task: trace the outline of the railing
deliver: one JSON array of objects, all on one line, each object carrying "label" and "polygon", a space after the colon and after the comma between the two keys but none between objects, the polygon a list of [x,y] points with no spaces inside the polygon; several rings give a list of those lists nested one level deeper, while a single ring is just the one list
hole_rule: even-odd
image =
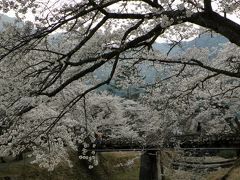
[{"label": "railing", "polygon": [[229,160],[214,162],[201,162],[177,161],[173,161],[172,164],[173,169],[190,170],[198,170],[196,171],[202,170],[206,170],[210,171],[219,169],[220,168],[226,168],[230,167],[235,163],[236,159],[233,159]]},{"label": "railing", "polygon": [[120,149],[125,150],[129,149],[142,150],[164,148],[172,148],[176,147],[183,148],[205,148],[203,147],[210,148],[240,148],[240,134],[217,135],[208,135],[192,134],[188,134],[186,135],[172,136],[166,141],[162,144],[145,144],[142,142],[137,140],[133,141],[134,140],[125,138],[123,139],[103,139],[100,144],[97,144],[97,148],[95,149],[108,149],[109,151],[112,149]]}]

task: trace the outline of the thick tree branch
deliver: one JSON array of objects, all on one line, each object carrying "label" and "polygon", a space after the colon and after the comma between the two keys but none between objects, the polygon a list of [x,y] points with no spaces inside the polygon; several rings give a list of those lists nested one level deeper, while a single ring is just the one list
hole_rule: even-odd
[{"label": "thick tree branch", "polygon": [[204,11],[207,13],[211,13],[212,11],[212,9],[211,0],[204,0]]},{"label": "thick tree branch", "polygon": [[159,8],[161,11],[163,8],[158,2],[158,0],[142,0],[142,1],[151,6],[155,8]]},{"label": "thick tree branch", "polygon": [[239,46],[240,46],[240,25],[234,22],[229,19],[225,18],[218,14],[214,12],[210,13],[200,12],[192,15],[187,21],[215,31],[215,32],[219,33],[227,38],[233,43]]},{"label": "thick tree branch", "polygon": [[45,96],[51,97],[55,95],[59,92],[64,88],[74,81],[75,81],[89,73],[92,72],[103,65],[107,61],[101,61],[86,69],[74,75],[68,79],[58,87],[52,91],[50,92],[38,92],[38,94],[43,95],[47,95]]}]

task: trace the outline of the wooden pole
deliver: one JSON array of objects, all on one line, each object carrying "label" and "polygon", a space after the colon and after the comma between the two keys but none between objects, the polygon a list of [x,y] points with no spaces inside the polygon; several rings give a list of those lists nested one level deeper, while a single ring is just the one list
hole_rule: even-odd
[{"label": "wooden pole", "polygon": [[162,155],[161,151],[157,151],[156,154],[156,159],[157,169],[156,180],[165,180],[164,173],[163,163],[162,159]]}]

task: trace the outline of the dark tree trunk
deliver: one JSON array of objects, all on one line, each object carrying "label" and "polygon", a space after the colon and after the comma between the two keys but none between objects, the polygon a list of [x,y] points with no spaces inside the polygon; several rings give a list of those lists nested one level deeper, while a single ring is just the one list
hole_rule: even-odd
[{"label": "dark tree trunk", "polygon": [[240,158],[240,149],[238,149],[236,150],[237,158]]},{"label": "dark tree trunk", "polygon": [[6,162],[3,157],[0,157],[0,163],[6,163]]},{"label": "dark tree trunk", "polygon": [[23,160],[23,154],[21,153],[17,155],[16,158],[17,161]]}]

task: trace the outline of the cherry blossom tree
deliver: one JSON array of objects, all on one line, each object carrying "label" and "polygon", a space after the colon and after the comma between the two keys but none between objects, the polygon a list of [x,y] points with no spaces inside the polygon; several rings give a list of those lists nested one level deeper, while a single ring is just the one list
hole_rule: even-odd
[{"label": "cherry blossom tree", "polygon": [[[210,72],[203,68],[200,68],[196,66],[186,66],[184,63],[180,65],[170,58],[172,63],[166,63],[167,59],[162,62],[157,60],[154,65],[156,69],[160,69],[160,71],[165,72],[155,83],[152,87],[149,87],[148,92],[143,98],[144,102],[150,105],[153,109],[157,110],[162,121],[158,121],[159,127],[163,127],[162,130],[169,137],[168,133],[177,134],[202,133],[202,135],[211,134],[222,134],[239,132],[239,122],[237,122],[239,118],[239,79],[234,77],[225,76],[220,73]],[[223,46],[214,59],[209,59],[207,49],[200,49],[192,48],[185,52],[187,54],[182,54],[182,58],[188,57],[193,59],[195,58],[200,59],[209,66],[237,70],[235,57],[238,57],[239,47],[232,44],[228,43]],[[201,132],[197,132],[197,124],[201,124]]]},{"label": "cherry blossom tree", "polygon": [[[141,105],[135,102],[110,95],[103,92],[89,92],[90,84],[98,83],[99,80],[94,79],[94,75],[90,75],[80,81],[72,83],[62,91],[53,97],[50,98],[44,95],[38,96],[32,94],[41,83],[46,80],[46,77],[41,75],[41,71],[49,71],[48,67],[43,69],[41,64],[46,62],[50,64],[54,63],[56,56],[49,56],[48,52],[35,50],[29,53],[13,56],[10,61],[2,61],[0,69],[1,73],[1,122],[0,135],[1,143],[0,148],[1,156],[14,156],[27,150],[36,158],[33,162],[51,170],[62,161],[66,161],[71,167],[71,163],[68,158],[68,152],[72,150],[80,152],[79,158],[87,160],[90,162],[89,169],[98,164],[94,151],[89,154],[87,148],[95,148],[96,144],[95,133],[97,133],[99,127],[110,126],[112,130],[111,137],[118,138],[122,137],[135,139],[139,138],[138,129],[133,127],[135,123],[132,117],[133,112],[129,113],[127,109],[134,104],[138,107],[133,106],[131,110],[141,108]],[[39,47],[47,46],[57,50],[69,48],[74,42],[77,34],[71,34],[71,36],[51,37],[40,44]],[[91,41],[91,49],[86,49],[83,53],[79,53],[77,57],[84,56],[84,53],[92,53],[99,49],[95,41]],[[2,33],[2,37],[7,38],[9,31],[13,33],[22,29],[9,24],[8,31]],[[74,72],[79,71],[81,67],[69,70],[65,76],[60,76],[61,82]],[[48,60],[42,60],[48,55]],[[95,51],[94,44],[96,45]]]},{"label": "cherry blossom tree", "polygon": [[[121,73],[121,67],[127,60],[131,62],[133,66],[146,61],[156,64],[167,64],[166,73],[170,75],[167,83],[163,83],[158,92],[162,92],[165,96],[159,96],[158,102],[167,102],[168,107],[166,112],[156,102],[152,103],[149,99],[149,104],[156,107],[147,111],[153,126],[159,121],[158,114],[162,117],[163,122],[180,118],[179,123],[183,122],[192,117],[200,119],[213,113],[215,118],[222,117],[223,112],[218,112],[219,101],[222,94],[225,100],[230,95],[231,102],[239,89],[239,58],[238,54],[240,42],[240,25],[228,18],[232,15],[239,17],[239,1],[183,0],[176,1],[158,0],[148,0],[130,1],[114,0],[88,1],[78,0],[66,1],[62,0],[42,1],[38,0],[12,1],[5,0],[0,2],[0,9],[4,12],[15,11],[18,21],[25,20],[30,15],[35,18],[33,22],[28,21],[16,25],[7,25],[0,35],[0,55],[1,87],[0,92],[2,117],[1,122],[1,150],[2,154],[18,153],[28,146],[33,150],[35,156],[46,165],[46,159],[52,158],[53,162],[50,169],[59,162],[60,157],[66,157],[66,146],[76,149],[77,142],[84,143],[88,128],[99,126],[91,124],[78,135],[74,134],[76,127],[86,126],[91,118],[99,118],[99,124],[111,122],[119,117],[119,124],[126,129],[128,124],[123,112],[124,107],[119,99],[104,95],[102,99],[92,92],[96,89],[110,82]],[[208,50],[191,50],[182,56],[172,57],[152,51],[152,46],[158,37],[163,37],[177,41],[190,38],[207,30],[222,34],[232,43],[222,50],[215,61],[211,61],[206,54]],[[96,79],[94,73],[105,66],[109,66],[110,70],[105,79]],[[193,101],[199,103],[189,111],[185,111]],[[51,147],[51,154],[42,153],[45,151]],[[166,130],[169,126],[163,123],[162,128]],[[59,151],[58,159],[52,155]],[[228,109],[237,109],[237,105],[233,103],[234,108]],[[155,66],[161,70],[164,66]],[[141,106],[149,108],[147,104]],[[179,100],[168,101],[174,98]],[[80,117],[80,123],[76,117]],[[161,83],[164,78],[160,77]],[[204,108],[197,112],[200,107]],[[230,52],[234,49],[234,54]]]}]

